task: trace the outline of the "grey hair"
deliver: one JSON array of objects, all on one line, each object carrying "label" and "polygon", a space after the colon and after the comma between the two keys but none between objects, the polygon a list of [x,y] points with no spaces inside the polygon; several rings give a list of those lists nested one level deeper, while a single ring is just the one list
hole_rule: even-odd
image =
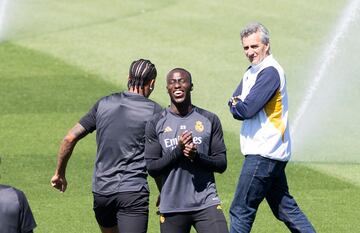
[{"label": "grey hair", "polygon": [[268,29],[265,26],[258,22],[253,22],[249,24],[240,32],[241,39],[242,41],[244,37],[247,37],[255,33],[260,32],[260,37],[263,44],[269,44],[270,42],[270,37]]}]

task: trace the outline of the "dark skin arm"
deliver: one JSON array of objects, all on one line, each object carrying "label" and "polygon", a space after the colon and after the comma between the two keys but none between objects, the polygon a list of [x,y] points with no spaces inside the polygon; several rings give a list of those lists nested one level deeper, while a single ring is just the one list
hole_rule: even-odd
[{"label": "dark skin arm", "polygon": [[[161,175],[166,174],[178,160],[182,157],[187,157],[191,160],[196,152],[196,148],[192,148],[194,147],[192,140],[192,134],[188,131],[184,131],[179,137],[178,145],[176,147],[168,156],[155,158],[147,158],[146,160],[147,164],[147,168],[150,175],[155,178],[158,189],[161,190]],[[149,143],[147,147],[146,147],[145,151],[151,153],[161,153],[161,148],[159,144],[156,144],[156,146],[152,146],[152,150],[146,150],[151,147]]]},{"label": "dark skin arm", "polygon": [[192,133],[187,131],[185,131],[180,137],[179,144],[182,149],[184,156],[191,160],[193,162],[197,162],[195,163],[200,164],[214,171],[219,172],[221,173],[225,171],[226,167],[226,161],[225,154],[219,154],[215,156],[210,157],[208,156],[202,156],[198,153],[197,149],[196,144],[193,143],[192,138]]},{"label": "dark skin arm", "polygon": [[[178,146],[182,151],[184,156],[189,158],[191,160],[194,155],[194,154],[196,151],[196,146],[194,152],[192,147],[195,145],[192,142],[192,135],[190,131],[186,131],[182,133],[179,138]],[[156,176],[158,177],[154,177],[159,192],[161,192],[162,186],[162,177],[160,176]],[[156,203],[157,208],[160,204],[160,195],[159,195],[156,202]]]},{"label": "dark skin arm", "polygon": [[196,144],[193,143],[192,132],[190,131],[186,131],[182,133],[179,139],[179,144],[181,149],[182,149],[184,156],[192,160],[195,158],[197,151]]},{"label": "dark skin arm", "polygon": [[59,148],[57,165],[54,176],[51,179],[51,184],[54,188],[59,190],[61,192],[65,192],[67,185],[66,177],[65,176],[67,164],[70,158],[74,148],[77,142],[88,134],[84,127],[81,124],[77,123],[67,134],[62,141]]},{"label": "dark skin arm", "polygon": [[223,143],[223,136],[220,122],[217,120],[215,120],[216,124],[214,124],[214,129],[213,129],[209,155],[198,153],[196,145],[192,140],[191,132],[186,132],[180,136],[179,144],[183,143],[183,149],[182,151],[184,156],[191,160],[196,166],[200,166],[210,171],[215,172],[221,173],[225,171],[227,166],[226,153],[226,149]]}]

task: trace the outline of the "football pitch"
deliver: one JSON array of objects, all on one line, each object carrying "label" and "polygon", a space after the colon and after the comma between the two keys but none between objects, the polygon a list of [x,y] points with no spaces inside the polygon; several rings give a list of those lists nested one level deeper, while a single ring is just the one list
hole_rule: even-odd
[{"label": "football pitch", "polygon": [[[64,193],[60,193],[50,187],[50,179],[54,173],[57,152],[61,139],[74,124],[88,111],[98,98],[126,88],[128,69],[131,61],[140,58],[150,59],[158,69],[156,88],[151,98],[166,107],[169,103],[165,87],[165,75],[171,68],[184,67],[192,73],[194,85],[192,96],[193,103],[217,114],[222,122],[228,151],[228,167],[225,173],[215,176],[224,212],[227,218],[243,159],[239,151],[239,122],[232,119],[227,107],[227,101],[240,80],[248,64],[243,54],[239,37],[239,30],[250,21],[259,21],[269,28],[272,52],[284,68],[287,76],[291,121],[295,116],[313,76],[313,69],[323,52],[344,9],[351,1],[340,0],[298,1],[253,1],[233,0],[225,1],[155,0],[151,1],[51,0],[2,0],[8,3],[5,15],[0,17],[1,34],[0,53],[0,183],[14,186],[24,191],[29,201],[38,225],[34,232],[54,233],[99,232],[92,209],[91,178],[96,150],[95,135],[90,135],[77,144],[67,169],[68,190]],[[350,122],[358,119],[359,111],[341,104],[341,111],[345,116],[330,114],[325,120],[317,119],[318,123],[327,122],[326,129],[312,133],[312,142],[298,143],[306,149],[294,151],[294,160],[287,165],[287,174],[290,191],[313,224],[318,232],[360,232],[358,220],[360,213],[360,162],[358,141],[360,125]],[[285,226],[275,219],[265,201],[260,206],[252,232],[289,232]],[[359,68],[347,69],[346,75],[355,77],[343,93],[337,93],[336,99],[360,97]],[[155,205],[157,193],[153,180],[149,178],[151,191],[149,233],[159,232],[159,225]],[[339,50],[349,52],[347,65],[357,61],[353,53],[360,49],[353,46],[346,50],[341,45]],[[349,128],[339,127],[342,121],[349,122]],[[319,83],[319,89],[326,89],[327,84]],[[299,129],[305,126],[300,119]]]}]

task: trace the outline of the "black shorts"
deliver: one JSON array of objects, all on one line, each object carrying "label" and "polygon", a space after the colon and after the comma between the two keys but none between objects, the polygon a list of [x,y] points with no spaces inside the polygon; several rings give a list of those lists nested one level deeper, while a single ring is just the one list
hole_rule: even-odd
[{"label": "black shorts", "polygon": [[192,226],[195,228],[198,233],[229,233],[228,228],[226,220],[220,205],[215,205],[202,210],[189,212],[160,214],[160,227],[161,233],[189,233]]},{"label": "black shorts", "polygon": [[94,193],[94,204],[93,208],[95,213],[96,220],[100,226],[107,228],[113,227],[117,225],[120,232],[146,232],[148,223],[149,192],[144,188],[142,190],[135,192],[126,192],[118,193],[106,196]]}]

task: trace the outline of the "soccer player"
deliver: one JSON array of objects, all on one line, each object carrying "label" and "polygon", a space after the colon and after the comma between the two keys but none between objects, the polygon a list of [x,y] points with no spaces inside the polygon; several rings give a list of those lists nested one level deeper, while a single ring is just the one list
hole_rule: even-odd
[{"label": "soccer player", "polygon": [[243,122],[240,134],[241,151],[245,158],[235,195],[230,210],[230,233],[244,233],[250,232],[259,204],[266,199],[275,217],[284,222],[291,232],[315,232],[314,228],[300,209],[294,199],[289,192],[285,172],[285,167],[290,158],[291,152],[291,146],[288,119],[288,108],[285,75],[283,69],[270,53],[269,31],[261,23],[250,23],[241,32],[241,40],[244,51],[251,64],[245,73],[241,82],[230,99],[229,103],[230,111],[234,118]]},{"label": "soccer player", "polygon": [[36,223],[34,218],[30,207],[26,198],[25,194],[20,190],[10,186],[0,184],[0,233],[16,233],[20,232],[25,233],[32,233],[34,228],[36,227]]},{"label": "soccer player", "polygon": [[143,233],[147,231],[148,217],[149,190],[147,182],[146,166],[144,157],[145,135],[145,126],[147,121],[156,113],[162,109],[160,105],[148,99],[153,90],[157,73],[155,66],[148,60],[140,59],[132,63],[129,70],[128,91],[117,93],[101,98],[83,118],[70,130],[61,143],[58,155],[58,161],[55,173],[51,180],[52,186],[62,192],[66,190],[67,184],[65,173],[67,163],[77,142],[88,134],[96,130],[97,152],[92,183],[92,188],[94,199],[94,210],[96,219],[103,233],[113,233],[118,232],[122,233],[131,232]]},{"label": "soccer player", "polygon": [[160,193],[160,229],[162,233],[189,233],[192,226],[200,233],[224,233],[228,232],[227,224],[221,206],[215,183],[214,172],[223,173],[227,168],[226,152],[220,120],[216,115],[193,105],[191,101],[191,93],[193,86],[191,75],[186,69],[176,68],[167,73],[167,90],[171,101],[171,105],[155,116],[146,126],[146,137],[145,156],[149,174],[156,179]]}]

